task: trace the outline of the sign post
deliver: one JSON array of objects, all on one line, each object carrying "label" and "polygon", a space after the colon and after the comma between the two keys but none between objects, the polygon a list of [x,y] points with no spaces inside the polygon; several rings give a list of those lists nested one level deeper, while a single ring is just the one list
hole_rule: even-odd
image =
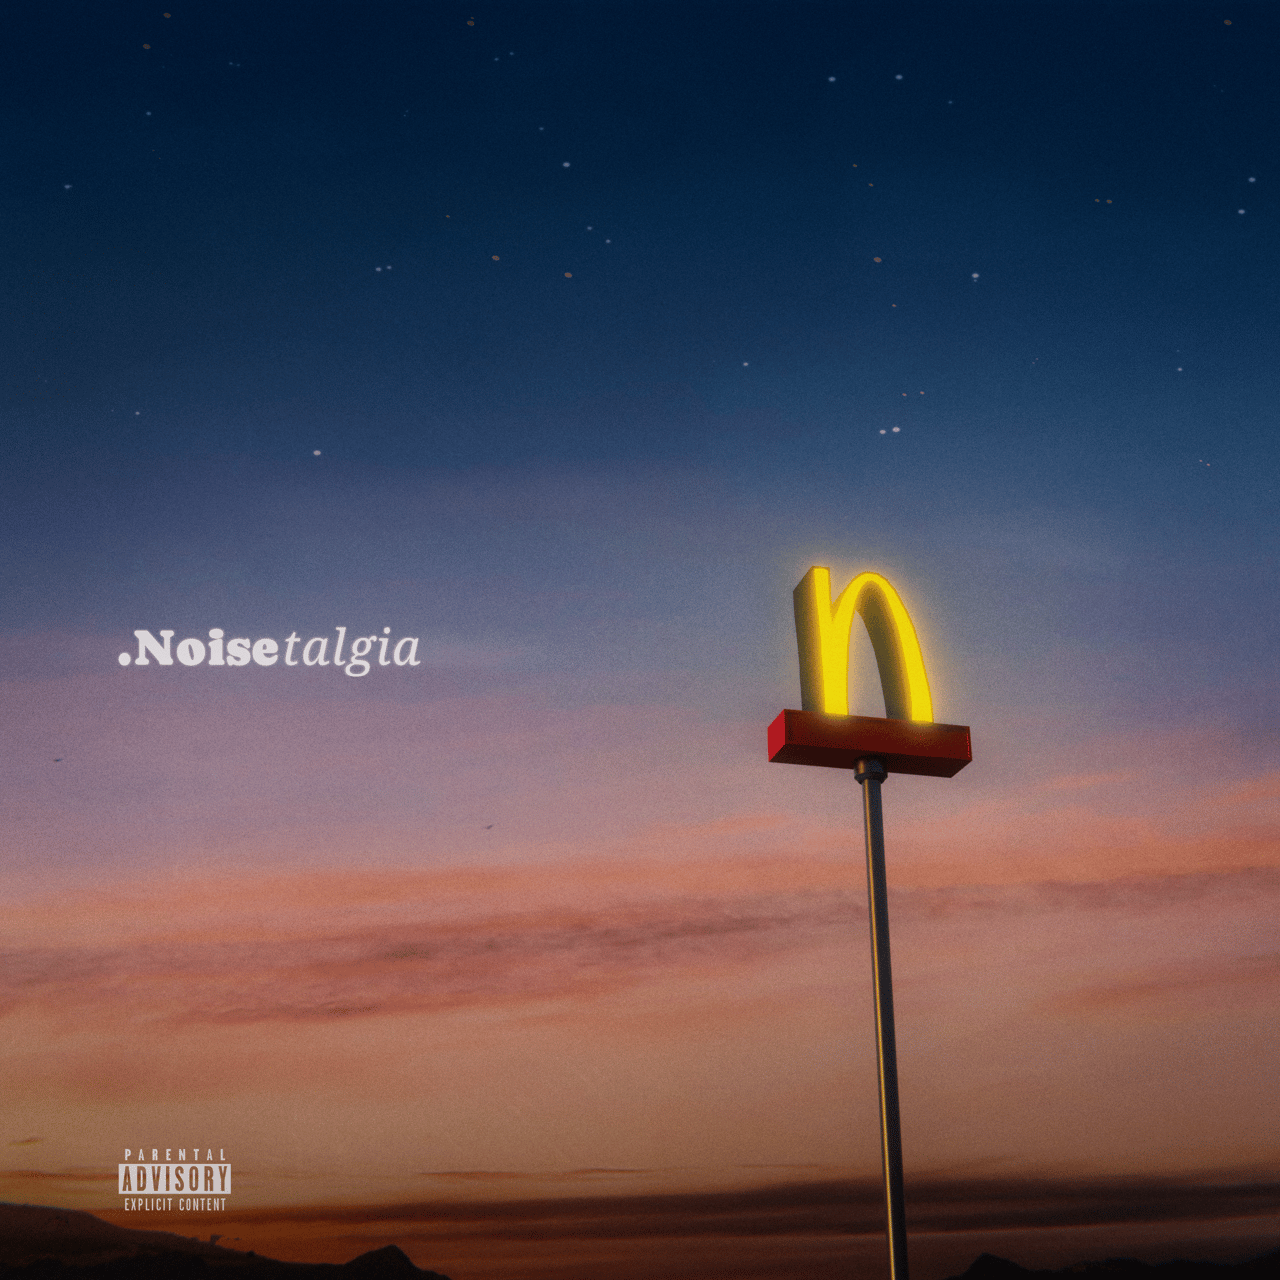
[{"label": "sign post", "polygon": [[[830,570],[813,566],[793,592],[801,677],[802,711],[783,711],[768,728],[768,748],[770,761],[849,769],[862,788],[875,1013],[882,1159],[886,1200],[889,1280],[909,1280],[883,829],[880,788],[890,771],[951,778],[972,759],[968,726],[935,724],[923,658],[913,625],[898,595],[884,577],[870,573],[859,574],[834,602],[830,599]],[[848,707],[849,644],[854,613],[863,617],[875,652],[886,709],[886,718],[851,716]]]}]

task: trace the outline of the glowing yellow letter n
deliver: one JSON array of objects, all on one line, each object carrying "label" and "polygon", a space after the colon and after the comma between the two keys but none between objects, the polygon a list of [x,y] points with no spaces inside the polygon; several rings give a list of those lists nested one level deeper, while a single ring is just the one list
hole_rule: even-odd
[{"label": "glowing yellow letter n", "polygon": [[805,711],[849,715],[848,677],[851,630],[855,612],[863,618],[876,656],[887,719],[933,722],[932,704],[921,650],[914,627],[900,598],[886,578],[872,572],[860,573],[833,603],[828,568],[812,566],[793,593],[801,677],[802,706]]}]

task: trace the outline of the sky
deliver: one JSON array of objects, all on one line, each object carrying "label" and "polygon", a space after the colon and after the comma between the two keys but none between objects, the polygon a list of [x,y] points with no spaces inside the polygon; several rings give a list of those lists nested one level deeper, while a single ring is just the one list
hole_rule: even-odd
[{"label": "sky", "polygon": [[[220,1234],[274,1256],[337,1261],[388,1242],[454,1279],[882,1275],[878,1121],[860,798],[849,774],[767,763],[765,726],[800,697],[790,592],[811,565],[886,575],[920,634],[938,721],[971,726],[975,760],[952,780],[892,776],[884,790],[908,1221],[922,1280],[956,1274],[984,1248],[1040,1266],[1105,1255],[1250,1257],[1280,1233],[1275,1003],[1280,992],[1280,632],[1276,620],[1276,12],[1261,4],[191,4],[33,6],[11,18],[0,91],[5,156],[0,604],[2,1200],[89,1209],[129,1226]],[[195,1145],[226,1152],[236,1187],[225,1214],[125,1213],[114,1187],[123,1152]],[[868,641],[854,634],[853,710],[884,715]],[[137,630],[199,642],[196,664],[141,662]],[[210,664],[218,642],[273,640],[244,666]]]}]

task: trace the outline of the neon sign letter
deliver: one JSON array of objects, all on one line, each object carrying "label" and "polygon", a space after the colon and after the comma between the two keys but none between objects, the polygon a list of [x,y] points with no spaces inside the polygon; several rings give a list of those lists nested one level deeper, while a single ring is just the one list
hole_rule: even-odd
[{"label": "neon sign letter", "polygon": [[932,703],[922,654],[913,624],[898,594],[885,578],[872,572],[860,573],[832,602],[829,568],[812,566],[793,592],[795,621],[800,661],[802,706],[805,711],[849,716],[848,676],[851,629],[855,612],[863,618],[875,653],[885,705],[887,719],[933,722]]}]

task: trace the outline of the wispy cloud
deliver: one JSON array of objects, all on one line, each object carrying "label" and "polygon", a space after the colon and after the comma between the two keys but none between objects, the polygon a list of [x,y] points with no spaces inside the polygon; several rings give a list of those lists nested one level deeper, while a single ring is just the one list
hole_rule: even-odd
[{"label": "wispy cloud", "polygon": [[1238,1004],[1242,993],[1252,988],[1265,998],[1271,990],[1280,986],[1280,951],[1267,954],[1227,958],[1166,966],[1124,975],[1110,981],[1088,985],[1051,1001],[1052,1008],[1064,1012],[1119,1009],[1141,1003],[1169,1000],[1208,1002],[1220,1001],[1224,992],[1230,991],[1233,1004]]},{"label": "wispy cloud", "polygon": [[1280,798],[1280,770],[1272,770],[1231,788],[1220,797],[1219,803],[1226,806],[1234,806],[1257,803]]},{"label": "wispy cloud", "polygon": [[1127,781],[1135,775],[1130,771],[1119,770],[1110,772],[1078,773],[1059,775],[1039,785],[1043,791],[1074,791]]},{"label": "wispy cloud", "polygon": [[858,907],[853,890],[830,885],[824,889],[606,903],[566,902],[521,911],[510,901],[476,911],[465,901],[454,918],[393,919],[359,928],[336,928],[343,904],[332,902],[309,936],[141,940],[111,947],[29,947],[4,954],[0,1008],[132,1008],[151,1021],[228,1023],[348,1018],[365,1015],[453,1009],[603,992],[639,982],[663,970],[730,967],[829,941],[855,917]]},{"label": "wispy cloud", "polygon": [[[382,873],[369,877],[242,877],[203,896],[162,886],[149,901],[143,889],[103,901],[32,907],[14,928],[30,940],[0,955],[0,1010],[26,1009],[161,1022],[222,1024],[340,1020],[379,1015],[489,1007],[604,994],[675,972],[725,971],[845,942],[865,912],[865,893],[857,867],[746,858],[737,862],[594,868],[575,862],[503,872]],[[895,927],[909,931],[947,921],[1065,917],[1138,918],[1169,910],[1222,909],[1280,898],[1280,870],[1264,867],[1213,874],[1131,876],[1097,882],[1066,882],[903,889],[891,895]],[[1176,966],[1166,975],[1099,987],[1097,1001],[1137,998],[1142,991],[1208,981],[1202,968],[1182,974]],[[78,915],[92,912],[99,940],[50,947],[37,941],[52,913],[59,936],[74,937]],[[1265,963],[1236,957],[1211,980],[1216,983],[1270,981]],[[279,913],[262,911],[263,900],[280,902]]]},{"label": "wispy cloud", "polygon": [[117,1173],[115,1169],[91,1168],[74,1168],[56,1171],[26,1170],[8,1170],[0,1171],[0,1185],[26,1185],[32,1183],[48,1182],[58,1184],[99,1184],[104,1183],[115,1184],[117,1180]]},{"label": "wispy cloud", "polygon": [[1095,912],[1140,915],[1180,906],[1226,902],[1255,903],[1260,899],[1280,898],[1280,867],[1264,866],[1215,872],[1184,872],[1164,874],[1134,874],[1094,881],[1059,880],[1051,879],[1024,883],[958,885],[953,887],[904,889],[895,896],[895,918],[921,917],[931,919],[969,914],[974,917]]},{"label": "wispy cloud", "polygon": [[[663,1236],[879,1233],[883,1230],[883,1191],[880,1183],[824,1180],[701,1193],[551,1198],[456,1203],[428,1201],[352,1206],[321,1206],[241,1211],[236,1218],[254,1224],[416,1223],[435,1240],[481,1232],[490,1238],[543,1239],[558,1231],[566,1237],[618,1238]],[[907,1180],[908,1226],[918,1232],[1081,1226],[1111,1223],[1219,1219],[1274,1214],[1280,1183],[1250,1172],[1225,1174],[1215,1179],[1141,1178],[1054,1179],[1050,1178]]]},{"label": "wispy cloud", "polygon": [[421,1176],[434,1180],[451,1181],[466,1183],[500,1183],[527,1182],[543,1184],[550,1182],[592,1182],[617,1178],[631,1179],[637,1175],[654,1174],[657,1170],[632,1168],[586,1168],[563,1171],[521,1171],[465,1170],[426,1171]]}]

